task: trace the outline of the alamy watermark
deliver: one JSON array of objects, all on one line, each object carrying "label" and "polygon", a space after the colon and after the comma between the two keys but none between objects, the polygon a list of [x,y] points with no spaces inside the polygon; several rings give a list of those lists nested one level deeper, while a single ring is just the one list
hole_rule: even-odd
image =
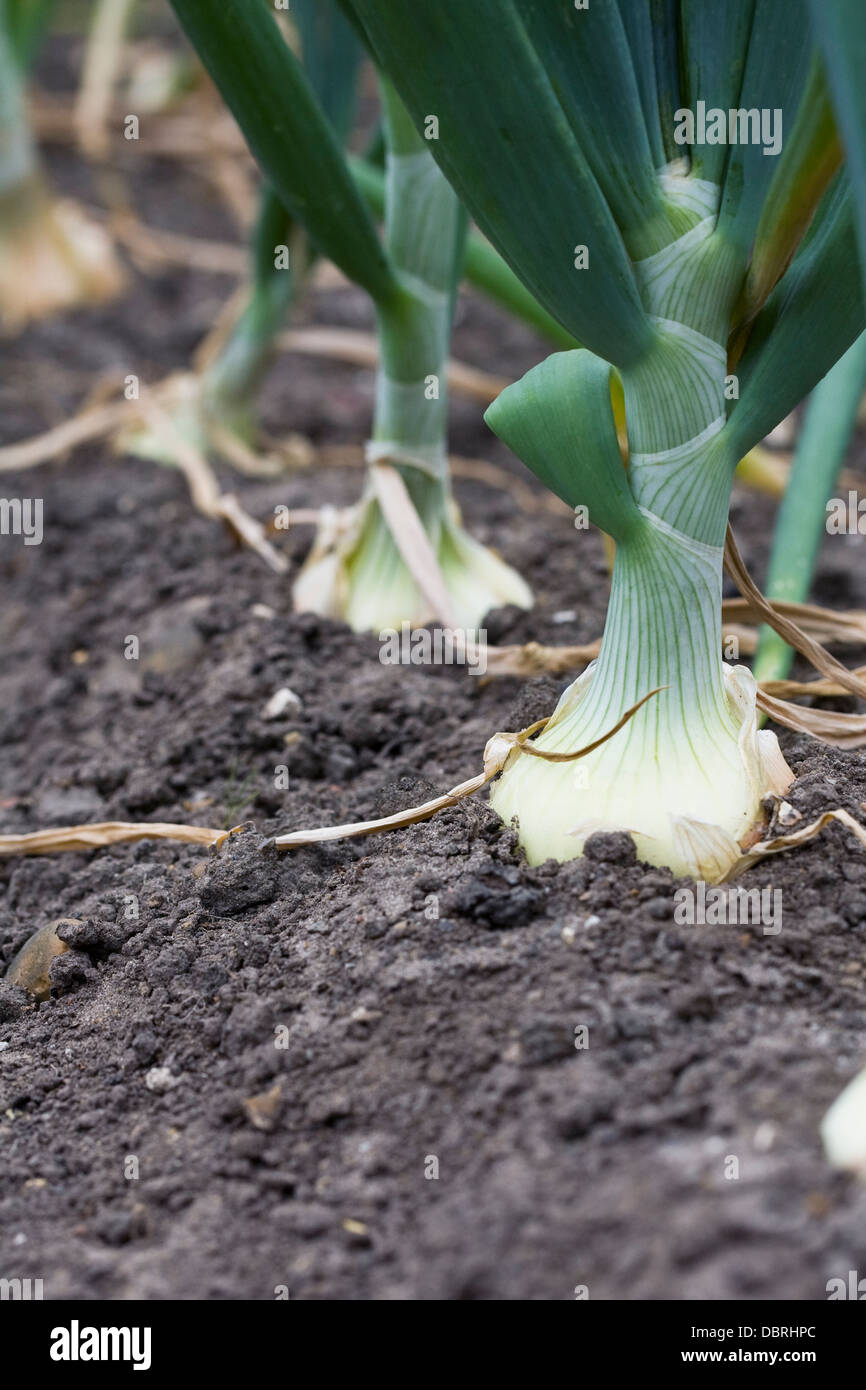
[{"label": "alamy watermark", "polygon": [[379,659],[382,664],[421,665],[465,665],[471,675],[484,675],[487,669],[487,629],[427,628],[413,629],[411,623],[404,621],[399,631],[393,628],[382,629],[379,634],[380,647]]},{"label": "alamy watermark", "polygon": [[44,1284],[42,1278],[8,1278],[2,1277],[0,1281],[0,1301],[42,1301],[44,1297]]},{"label": "alamy watermark", "polygon": [[847,500],[840,498],[830,498],[826,504],[826,532],[831,535],[866,535],[866,498],[860,498],[858,492],[852,489],[848,491]]},{"label": "alamy watermark", "polygon": [[778,156],[782,147],[782,109],[708,108],[705,101],[699,99],[694,110],[679,107],[674,113],[674,140],[677,145],[763,145],[763,155]]},{"label": "alamy watermark", "polygon": [[828,1301],[850,1300],[855,1301],[866,1301],[866,1278],[861,1278],[857,1270],[849,1270],[846,1277],[836,1276],[827,1280],[825,1287]]},{"label": "alamy watermark", "polygon": [[0,498],[0,535],[5,536],[9,535],[22,536],[26,545],[40,545],[43,538],[43,499]]},{"label": "alamy watermark", "polygon": [[761,925],[763,935],[778,935],[782,927],[782,889],[775,888],[708,887],[702,879],[696,883],[694,888],[679,888],[674,895],[674,922],[679,925]]},{"label": "alamy watermark", "polygon": [[52,1329],[49,1356],[54,1362],[131,1362],[133,1371],[151,1369],[152,1331],[151,1327],[131,1326],[83,1326],[74,1318],[68,1327],[60,1325]]}]

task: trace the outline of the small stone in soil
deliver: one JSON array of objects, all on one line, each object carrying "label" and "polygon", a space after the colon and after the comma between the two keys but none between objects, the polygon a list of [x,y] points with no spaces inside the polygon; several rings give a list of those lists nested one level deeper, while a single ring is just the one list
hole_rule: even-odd
[{"label": "small stone in soil", "polygon": [[281,1112],[283,1104],[280,1084],[278,1081],[271,1089],[266,1092],[244,1099],[242,1103],[244,1111],[249,1121],[256,1129],[266,1132],[273,1130]]},{"label": "small stone in soil", "polygon": [[69,950],[68,944],[58,935],[58,928],[68,925],[81,925],[79,919],[61,918],[48,923],[32,935],[13,959],[6,972],[5,981],[25,990],[39,1001],[48,1000],[51,988],[50,969],[55,958]]},{"label": "small stone in soil", "polygon": [[145,1076],[145,1087],[156,1094],[165,1094],[176,1086],[179,1082],[179,1078],[174,1075],[168,1066],[158,1066],[150,1069]]},{"label": "small stone in soil", "polygon": [[289,710],[296,712],[301,709],[301,700],[290,688],[285,686],[278,688],[268,701],[262,713],[262,718],[266,720],[277,720]]}]

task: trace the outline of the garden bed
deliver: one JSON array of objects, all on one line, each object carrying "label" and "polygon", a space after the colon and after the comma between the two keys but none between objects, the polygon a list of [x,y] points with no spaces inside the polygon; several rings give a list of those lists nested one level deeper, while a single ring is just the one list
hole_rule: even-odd
[{"label": "garden bed", "polygon": [[[43,545],[2,538],[0,831],[13,832],[105,819],[251,826],[217,851],[154,841],[85,854],[1,861],[0,960],[7,963],[33,930],[62,915],[83,920],[54,969],[57,997],[35,1009],[0,979],[0,1272],[44,1280],[45,1297],[271,1299],[281,1287],[293,1298],[571,1299],[580,1285],[594,1298],[824,1298],[827,1279],[866,1269],[866,1189],[827,1167],[817,1132],[822,1113],[863,1061],[866,987],[866,856],[841,826],[749,873],[743,885],[782,890],[783,927],[677,925],[671,873],[636,864],[626,836],[602,837],[585,860],[529,868],[481,794],[424,826],[280,856],[261,841],[281,831],[391,814],[479,772],[486,738],[549,714],[564,680],[476,680],[460,668],[383,666],[376,638],[290,608],[290,584],[192,509],[180,475],[91,445],[67,461],[3,478],[4,495],[44,498]],[[137,372],[150,383],[185,365],[231,285],[194,268],[134,279],[125,301],[34,328],[3,349],[1,442],[14,442],[66,418],[102,369]],[[601,541],[543,505],[544,493],[484,428],[477,405],[454,402],[452,450],[518,473],[539,500],[535,512],[480,482],[457,481],[457,495],[474,535],[495,546],[536,588],[537,611],[500,610],[486,621],[490,642],[586,643],[601,633],[608,584]],[[272,434],[305,433],[319,448],[363,442],[372,408],[372,373],[299,356],[281,358],[264,393],[263,421]],[[145,222],[218,239],[232,234],[208,188],[187,170],[135,156],[136,201]],[[799,778],[790,799],[805,815],[866,800],[866,760],[782,731],[781,746]],[[514,375],[538,361],[545,346],[473,296],[461,298],[454,355]],[[253,514],[352,501],[362,483],[360,468],[320,466],[276,482],[223,477]],[[825,543],[815,597],[841,607],[866,607],[863,537],[833,537]],[[738,489],[731,518],[746,558],[761,576],[772,503]],[[343,288],[322,293],[306,312],[318,322],[371,327],[364,295]],[[77,162],[55,160],[56,185],[86,195]],[[281,542],[295,570],[312,536],[300,526]],[[302,703],[271,719],[264,707],[286,685]],[[140,637],[140,660],[124,659],[127,636]],[[289,789],[274,786],[278,766],[288,767]]]}]

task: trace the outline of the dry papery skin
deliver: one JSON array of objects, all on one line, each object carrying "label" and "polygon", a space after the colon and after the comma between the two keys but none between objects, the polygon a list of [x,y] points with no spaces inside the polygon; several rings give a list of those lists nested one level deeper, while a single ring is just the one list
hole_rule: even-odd
[{"label": "dry papery skin", "polygon": [[100,303],[117,295],[123,286],[123,276],[108,234],[71,200],[53,200],[38,175],[24,188],[17,188],[5,196],[8,206],[0,211],[4,232],[0,246],[0,328],[10,333],[28,322],[81,304]]},{"label": "dry papery skin", "polygon": [[110,845],[164,839],[209,846],[217,844],[229,832],[188,825],[153,822],[138,823],[118,822],[101,822],[46,830],[25,834],[0,836],[0,855],[9,856],[18,854],[37,855],[64,852],[77,852],[106,847]]}]

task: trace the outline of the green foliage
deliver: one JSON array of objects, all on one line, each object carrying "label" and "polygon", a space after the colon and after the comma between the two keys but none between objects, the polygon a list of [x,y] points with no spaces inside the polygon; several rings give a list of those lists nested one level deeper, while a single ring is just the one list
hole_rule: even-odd
[{"label": "green foliage", "polygon": [[234,115],[261,169],[291,216],[305,227],[314,245],[379,302],[388,302],[399,290],[379,243],[375,225],[349,171],[337,136],[323,112],[308,78],[283,37],[274,15],[264,5],[243,0],[221,0],[217,6],[206,0],[171,0],[178,18]]},{"label": "green foliage", "polygon": [[812,22],[826,61],[833,101],[847,156],[849,172],[856,199],[861,268],[866,283],[866,8],[861,0],[810,0]]},{"label": "green foliage", "polygon": [[[866,333],[861,335],[815,389],[809,401],[795,451],[788,485],[778,513],[765,592],[770,599],[800,602],[807,600],[820,545],[825,532],[826,504],[833,491],[847,451],[866,386]],[[753,669],[759,680],[783,679],[788,675],[794,653],[781,636],[771,629],[763,628]]]},{"label": "green foliage", "polygon": [[[620,542],[627,540],[642,520],[628,483],[619,448],[611,400],[610,366],[594,355],[582,350],[552,355],[499,395],[485,414],[486,422],[555,494],[572,507],[587,506],[590,520]],[[575,401],[582,403],[579,416],[572,406]]]}]

